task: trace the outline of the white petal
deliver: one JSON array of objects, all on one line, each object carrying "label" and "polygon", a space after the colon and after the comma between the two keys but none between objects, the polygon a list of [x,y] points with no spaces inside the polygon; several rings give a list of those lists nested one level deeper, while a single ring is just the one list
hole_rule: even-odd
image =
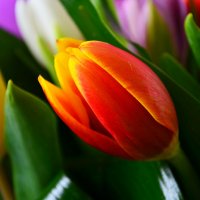
[{"label": "white petal", "polygon": [[56,50],[56,42],[57,36],[55,32],[58,27],[63,35],[61,36],[72,37],[78,39],[83,39],[83,37],[79,29],[73,21],[71,17],[69,15],[65,10],[61,3],[57,0],[29,0],[29,4],[30,3],[32,8],[35,15],[35,20],[38,24],[39,32],[46,41],[50,46],[54,53]]},{"label": "white petal", "polygon": [[38,40],[39,40],[39,33],[37,25],[35,22],[33,14],[32,9],[29,4],[29,3],[23,0],[17,0],[15,8],[15,12],[17,23],[23,38],[31,51],[38,61],[44,66],[46,65],[46,64],[42,55]]}]

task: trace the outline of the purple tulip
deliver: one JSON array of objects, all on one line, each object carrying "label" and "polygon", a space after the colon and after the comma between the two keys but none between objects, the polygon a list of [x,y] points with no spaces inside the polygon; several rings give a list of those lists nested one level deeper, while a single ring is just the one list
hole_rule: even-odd
[{"label": "purple tulip", "polygon": [[11,33],[12,34],[17,35],[15,36],[20,37],[20,33],[16,23],[15,14],[15,4],[16,0],[0,0],[0,28],[5,30]]},{"label": "purple tulip", "polygon": [[[114,0],[120,26],[125,36],[130,40],[139,44],[145,48],[149,50],[148,43],[149,39],[153,48],[156,48],[156,44],[159,44],[165,42],[168,46],[166,48],[162,46],[162,52],[168,51],[169,45],[169,43],[173,44],[171,46],[173,54],[181,60],[183,60],[185,56],[186,52],[186,42],[184,32],[184,20],[187,13],[187,9],[182,0],[128,0]],[[149,21],[153,19],[152,18],[152,12],[157,12],[160,19],[161,24],[156,24],[158,20],[153,18],[154,21]],[[148,39],[149,34],[153,34],[151,29],[153,29],[154,36]],[[170,33],[161,35],[167,32]],[[165,37],[168,34],[169,38]],[[163,32],[160,33],[161,28]],[[156,30],[160,32],[156,32]],[[162,25],[162,27],[159,26]]]}]

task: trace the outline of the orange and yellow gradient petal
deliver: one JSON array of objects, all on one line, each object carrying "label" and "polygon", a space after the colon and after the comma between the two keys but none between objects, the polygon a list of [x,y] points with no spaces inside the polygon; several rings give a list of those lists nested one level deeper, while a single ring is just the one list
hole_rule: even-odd
[{"label": "orange and yellow gradient petal", "polygon": [[[70,102],[69,102],[65,92],[61,89],[50,83],[44,79],[40,76],[39,81],[51,105],[60,118],[66,123],[69,127],[73,131],[84,141],[90,145],[104,152],[112,155],[130,159],[130,156],[123,151],[112,138],[109,137],[97,132],[90,129],[87,119],[83,120],[79,120],[78,112],[84,112],[86,111],[81,111],[80,108],[76,108],[80,110],[79,111],[74,113],[74,110],[70,104],[74,101]],[[85,121],[86,123],[83,122]]]}]

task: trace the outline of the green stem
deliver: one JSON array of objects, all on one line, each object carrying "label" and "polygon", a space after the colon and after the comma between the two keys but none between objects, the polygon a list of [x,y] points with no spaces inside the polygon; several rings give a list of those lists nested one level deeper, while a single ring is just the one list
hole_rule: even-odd
[{"label": "green stem", "polygon": [[188,199],[196,200],[200,200],[200,181],[194,169],[189,160],[182,150],[180,147],[176,155],[170,159],[168,160],[171,165],[174,169],[178,179],[180,180],[181,184],[181,186],[183,190],[187,196]]}]

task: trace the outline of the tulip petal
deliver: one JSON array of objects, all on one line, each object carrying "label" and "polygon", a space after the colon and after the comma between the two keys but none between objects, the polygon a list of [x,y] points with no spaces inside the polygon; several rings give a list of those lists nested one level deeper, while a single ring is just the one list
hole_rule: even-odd
[{"label": "tulip petal", "polygon": [[58,79],[61,87],[63,90],[67,92],[69,89],[70,91],[73,86],[73,80],[72,80],[70,75],[69,72],[67,65],[68,65],[69,55],[65,52],[59,52],[55,57],[54,64],[55,62],[55,69],[57,76]]},{"label": "tulip petal", "polygon": [[77,47],[84,41],[80,40],[79,40],[71,38],[61,38],[57,40],[57,45],[58,51],[65,51],[67,47]]},{"label": "tulip petal", "polygon": [[[89,126],[89,121],[88,117],[87,112],[84,107],[79,97],[72,92],[72,89],[70,89],[67,91],[60,90],[60,93],[58,89],[57,91],[55,86],[55,92],[59,99],[62,99],[63,103],[64,105],[65,103],[65,110],[71,115],[78,121],[86,126]],[[39,80],[40,83],[43,87],[43,89],[48,86],[48,82],[46,81],[40,77]],[[58,104],[56,109],[61,109],[61,110],[63,109],[59,107],[59,104]],[[51,90],[46,90],[46,92],[49,92]],[[47,93],[47,95],[51,95],[49,94]],[[52,87],[53,89],[53,84]]]},{"label": "tulip petal", "polygon": [[69,101],[67,100],[65,92],[47,81],[40,76],[39,81],[50,103],[55,111],[60,117],[69,127],[74,132],[84,141],[90,145],[97,148],[98,149],[112,155],[126,158],[130,159],[130,155],[129,157],[116,143],[113,139],[109,137],[97,132],[90,129],[88,124],[85,124],[81,123],[71,111],[73,106],[69,104],[73,102],[74,101]]},{"label": "tulip petal", "polygon": [[156,156],[157,156],[167,148],[173,139],[173,132],[156,122],[144,107],[112,77],[104,70],[94,63],[85,58],[81,53],[77,53],[71,56],[68,63],[71,74],[74,81],[81,94],[84,98],[98,119],[109,132],[121,147],[134,159],[151,159]]},{"label": "tulip petal", "polygon": [[62,89],[65,91],[67,98],[68,102],[74,103],[73,104],[74,110],[77,110],[77,116],[79,116],[83,124],[88,125],[89,123],[89,121],[87,113],[81,100],[78,93],[77,95],[77,91],[78,92],[74,83],[71,77],[67,66],[69,57],[67,53],[63,52],[60,52],[56,55],[55,60],[55,68],[58,79]]},{"label": "tulip petal", "polygon": [[152,115],[155,120],[175,133],[178,133],[177,121],[175,109],[172,102],[167,90],[163,84],[154,72],[144,63],[137,58],[130,54],[124,51],[109,44],[103,42],[95,41],[91,41],[87,42],[83,42],[79,47],[82,52],[101,67],[116,80],[133,96],[139,101],[148,112]]}]

